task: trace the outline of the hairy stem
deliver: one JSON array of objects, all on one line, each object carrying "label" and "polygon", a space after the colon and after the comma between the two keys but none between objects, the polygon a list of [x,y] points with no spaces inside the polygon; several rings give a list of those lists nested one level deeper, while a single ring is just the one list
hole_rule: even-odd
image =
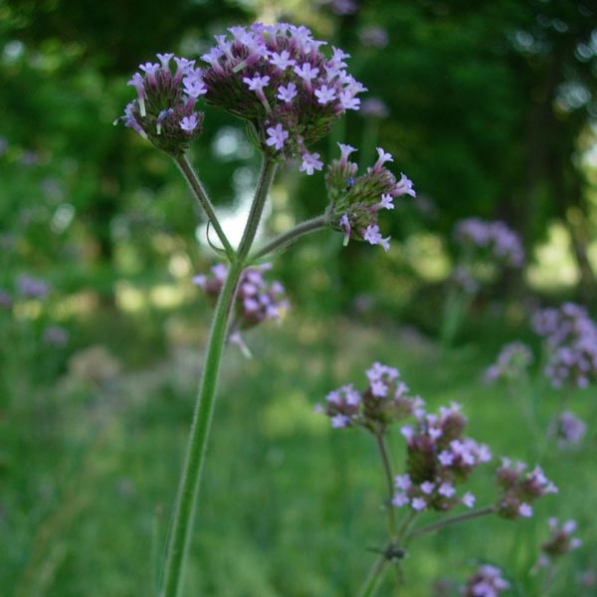
[{"label": "hairy stem", "polygon": [[251,257],[251,260],[256,261],[274,252],[285,248],[302,236],[326,228],[326,215],[321,215],[300,223],[291,229],[285,232],[273,239],[254,253]]},{"label": "hairy stem", "polygon": [[180,483],[166,552],[160,597],[179,597],[183,581],[185,561],[188,552],[201,476],[214,409],[216,392],[221,362],[240,278],[257,231],[265,202],[276,171],[276,163],[265,157],[252,205],[238,251],[235,253],[218,224],[208,199],[204,194],[199,180],[185,158],[176,161],[203,206],[206,200],[208,216],[225,247],[230,261],[230,268],[217,302],[208,343],[203,373],[196,403],[182,476]]},{"label": "hairy stem", "polygon": [[235,252],[224,232],[216,215],[212,204],[202,184],[190,162],[186,154],[174,158],[175,162],[189,186],[193,195],[200,204],[206,215],[209,223],[214,229],[223,247],[229,260],[233,261]]},{"label": "hairy stem", "polygon": [[179,597],[184,567],[189,545],[200,481],[208,438],[214,409],[215,397],[220,366],[226,340],[227,330],[235,296],[243,265],[237,262],[231,266],[217,303],[209,339],[202,378],[194,413],[181,481],[179,487],[167,549],[163,579],[161,597]]},{"label": "hairy stem", "polygon": [[248,256],[258,228],[265,203],[277,169],[277,163],[266,157],[264,158],[258,182],[244,232],[238,249],[238,253],[237,257],[239,261],[244,262]]}]

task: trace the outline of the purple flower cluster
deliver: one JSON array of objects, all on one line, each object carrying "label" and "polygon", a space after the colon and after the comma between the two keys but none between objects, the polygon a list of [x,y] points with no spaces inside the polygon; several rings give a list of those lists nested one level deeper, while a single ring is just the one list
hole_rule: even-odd
[{"label": "purple flower cluster", "polygon": [[199,97],[205,94],[207,90],[202,77],[202,69],[195,66],[195,61],[177,57],[173,53],[157,54],[160,63],[148,62],[139,66],[141,72],[135,73],[129,82],[137,90],[137,98],[126,106],[124,115],[114,123],[121,121],[152,142],[155,146],[171,155],[180,155],[187,150],[192,140],[199,136],[202,131],[203,112],[196,110],[196,103]]},{"label": "purple flower cluster", "polygon": [[498,380],[513,381],[520,379],[525,375],[529,366],[533,361],[533,356],[530,350],[525,344],[520,341],[515,341],[505,345],[500,352],[495,363],[486,369],[483,376],[486,382],[493,382]]},{"label": "purple flower cluster", "polygon": [[424,404],[421,398],[408,396],[409,388],[400,378],[400,372],[396,369],[376,362],[365,372],[369,382],[366,389],[362,392],[355,389],[351,383],[329,393],[326,398],[325,405],[317,404],[316,410],[325,414],[330,417],[332,426],[336,428],[354,426],[362,426],[377,434],[383,433],[389,424],[412,415],[420,410]]},{"label": "purple flower cluster", "polygon": [[498,567],[486,564],[480,566],[475,573],[467,581],[461,592],[464,597],[497,597],[503,591],[508,589],[510,585],[502,576],[502,572]]},{"label": "purple flower cluster", "polygon": [[384,209],[394,209],[393,198],[407,194],[413,197],[416,195],[411,181],[403,174],[398,182],[395,177],[383,164],[393,161],[392,156],[381,148],[377,148],[378,158],[374,165],[363,174],[356,178],[357,164],[348,160],[349,155],[356,150],[349,145],[339,144],[341,156],[330,164],[326,177],[326,183],[330,204],[326,213],[329,225],[334,229],[343,232],[346,245],[351,238],[367,241],[371,244],[378,244],[388,251],[390,237],[384,238],[380,231],[378,220],[379,212]]},{"label": "purple flower cluster", "polygon": [[358,110],[361,101],[355,96],[366,89],[345,71],[345,58],[350,57],[340,49],[333,48],[331,57],[327,58],[319,49],[326,43],[314,39],[306,27],[281,23],[271,26],[256,23],[249,27],[236,26],[229,29],[230,36],[216,35],[217,44],[201,58],[209,65],[202,75],[207,89],[205,100],[211,104],[249,121],[253,124],[263,150],[272,156],[289,159],[298,156],[302,158],[301,171],[311,174],[324,166],[318,153],[309,153],[307,147],[329,133],[331,124],[347,110]]},{"label": "purple flower cluster", "polygon": [[0,308],[8,310],[12,307],[13,303],[13,299],[10,293],[4,289],[0,288]]},{"label": "purple flower cluster", "polygon": [[541,546],[542,553],[538,563],[539,566],[548,566],[556,559],[578,548],[582,545],[582,541],[576,537],[572,536],[577,528],[577,523],[573,519],[561,524],[557,518],[550,518],[548,521],[550,536]]},{"label": "purple flower cluster", "polygon": [[[269,282],[263,278],[263,273],[271,268],[271,264],[264,264],[260,266],[247,267],[242,273],[236,298],[235,310],[236,318],[233,326],[237,329],[248,329],[268,319],[279,319],[283,311],[289,309],[289,303],[286,297],[284,289],[281,283],[277,281]],[[199,286],[215,301],[220,293],[228,273],[227,265],[217,264],[211,268],[211,275],[198,275],[193,278],[193,282]]]},{"label": "purple flower cluster", "polygon": [[545,475],[539,465],[527,472],[526,465],[521,462],[514,462],[507,458],[502,458],[502,463],[496,473],[496,481],[502,492],[497,504],[497,511],[500,516],[510,519],[516,519],[520,517],[532,517],[533,510],[531,504],[539,498],[548,493],[557,493],[557,488]]},{"label": "purple flower cluster", "polygon": [[45,280],[24,274],[22,274],[17,279],[16,283],[19,294],[26,298],[43,299],[48,295],[51,289],[49,284]]},{"label": "purple flower cluster", "polygon": [[567,383],[581,388],[588,386],[590,382],[597,379],[597,326],[589,316],[585,308],[573,303],[564,303],[561,307],[544,309],[536,312],[532,319],[532,326],[535,332],[546,340],[548,355],[548,360],[544,373],[551,381],[553,387],[561,387]]},{"label": "purple flower cluster", "polygon": [[551,421],[548,432],[557,439],[558,447],[565,448],[576,446],[581,443],[587,430],[587,426],[585,422],[570,411],[565,411]]},{"label": "purple flower cluster", "polygon": [[474,278],[469,269],[469,268],[463,265],[457,265],[452,271],[450,275],[450,281],[454,286],[467,295],[473,296],[479,291],[479,282]]},{"label": "purple flower cluster", "polygon": [[506,266],[518,268],[523,266],[525,257],[520,239],[506,224],[500,221],[487,221],[477,218],[468,218],[457,223],[454,230],[454,236],[456,241],[467,248],[475,248]]},{"label": "purple flower cluster", "polygon": [[417,512],[427,508],[446,512],[461,503],[470,508],[475,504],[475,498],[469,491],[461,496],[457,496],[456,485],[465,481],[476,467],[491,459],[491,453],[487,445],[478,443],[474,440],[462,435],[468,419],[461,413],[460,406],[453,403],[449,408],[441,407],[438,414],[429,414],[420,409],[416,415],[416,425],[405,425],[401,430],[407,441],[407,459],[406,474],[397,476],[395,480],[396,492],[393,498],[393,504],[398,507],[408,505]]}]

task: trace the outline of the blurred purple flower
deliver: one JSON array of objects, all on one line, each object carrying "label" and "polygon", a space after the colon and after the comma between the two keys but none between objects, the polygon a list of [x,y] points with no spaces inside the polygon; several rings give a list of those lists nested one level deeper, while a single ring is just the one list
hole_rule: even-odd
[{"label": "blurred purple flower", "polygon": [[539,465],[527,472],[527,465],[521,462],[514,462],[507,458],[502,458],[502,463],[496,473],[496,481],[502,492],[497,504],[497,513],[504,518],[513,519],[532,516],[533,511],[531,504],[539,498],[549,493],[557,493],[558,489],[545,475]]},{"label": "blurred purple flower", "polygon": [[454,229],[455,240],[463,246],[475,248],[489,254],[495,260],[507,266],[517,268],[522,267],[525,257],[521,242],[517,234],[508,228],[505,223],[498,221],[487,221],[477,218],[470,218],[458,222]]},{"label": "blurred purple flower", "polygon": [[472,275],[469,269],[463,265],[458,265],[452,270],[450,277],[450,282],[456,286],[460,290],[466,294],[472,296],[476,294],[479,289],[479,284]]},{"label": "blurred purple flower", "polygon": [[45,328],[43,334],[42,338],[44,343],[58,347],[64,347],[68,342],[68,333],[66,329],[62,327],[54,325],[50,325]]},{"label": "blurred purple flower", "polygon": [[359,7],[357,0],[319,0],[320,5],[325,6],[329,6],[336,15],[343,16],[353,14],[357,12]]},{"label": "blurred purple flower", "polygon": [[557,438],[557,443],[560,448],[566,448],[579,445],[583,439],[587,430],[587,426],[585,422],[570,411],[565,411],[551,421],[549,428],[549,433]]},{"label": "blurred purple flower", "polygon": [[38,154],[33,151],[25,150],[21,155],[21,163],[26,166],[32,166],[39,163],[40,159]]},{"label": "blurred purple flower", "polygon": [[590,318],[585,308],[573,303],[564,303],[560,308],[548,308],[535,312],[532,318],[532,327],[537,334],[545,339],[548,358],[544,373],[551,381],[552,387],[560,387],[568,385],[584,388],[597,379],[597,326]]},{"label": "blurred purple flower", "polygon": [[500,352],[495,363],[486,369],[483,376],[485,381],[492,382],[499,380],[514,381],[523,377],[526,373],[529,366],[533,361],[533,356],[529,348],[523,343],[519,341],[515,341],[505,345]]},{"label": "blurred purple flower", "polygon": [[5,290],[0,288],[0,308],[6,309],[7,310],[11,308],[13,303],[13,299],[11,295],[8,291]]},{"label": "blurred purple flower", "polygon": [[389,110],[387,106],[380,98],[374,97],[370,97],[363,100],[361,106],[361,113],[365,116],[382,119],[389,117]]},{"label": "blurred purple flower", "polygon": [[[232,326],[232,332],[252,327],[265,320],[271,319],[275,320],[280,318],[283,312],[289,308],[289,303],[282,285],[279,281],[268,282],[263,278],[263,274],[271,268],[270,263],[246,268],[242,273],[236,298],[235,307],[236,320]],[[216,300],[227,276],[227,267],[222,263],[214,265],[211,269],[211,275],[198,275],[193,278],[193,282],[202,288],[212,300]],[[239,336],[230,336],[234,342],[241,346]]]},{"label": "blurred purple flower", "polygon": [[380,48],[387,46],[389,39],[388,33],[386,29],[378,25],[368,25],[361,28],[358,33],[360,42],[365,46]]},{"label": "blurred purple flower", "polygon": [[494,566],[485,564],[480,566],[472,577],[468,579],[466,585],[462,588],[461,593],[464,597],[497,597],[503,591],[508,589],[510,585],[502,576],[502,571],[498,568]]},{"label": "blurred purple flower", "polygon": [[17,279],[17,288],[19,293],[25,297],[41,299],[45,298],[50,293],[50,285],[42,279],[33,277],[26,274],[22,274]]},{"label": "blurred purple flower", "polygon": [[550,518],[548,521],[550,536],[541,546],[542,553],[536,565],[545,567],[551,565],[557,559],[582,546],[582,540],[572,536],[577,528],[577,523],[573,519],[561,524],[557,518]]}]

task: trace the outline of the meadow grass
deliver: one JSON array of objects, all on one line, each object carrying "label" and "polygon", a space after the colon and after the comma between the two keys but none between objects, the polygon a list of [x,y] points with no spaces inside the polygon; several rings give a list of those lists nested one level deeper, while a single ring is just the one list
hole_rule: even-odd
[{"label": "meadow grass", "polygon": [[[568,596],[577,573],[596,566],[597,524],[593,518],[597,481],[594,475],[596,389],[578,390],[572,398],[575,411],[589,421],[589,437],[581,449],[562,451],[550,446],[538,448],[516,400],[503,387],[482,385],[479,374],[496,356],[496,339],[484,334],[443,354],[435,342],[410,329],[337,318],[323,322],[292,314],[281,326],[267,326],[246,335],[255,357],[247,360],[233,347],[228,349],[224,366],[188,570],[186,594],[219,597],[276,597],[355,596],[376,556],[369,549],[383,547],[387,538],[382,507],[384,480],[373,440],[358,429],[331,430],[327,418],[312,411],[315,404],[337,386],[354,381],[356,388],[365,386],[364,370],[377,360],[398,368],[414,394],[422,395],[430,410],[453,401],[462,403],[469,420],[468,435],[491,446],[493,453],[534,463],[536,457],[561,491],[538,502],[534,518],[514,523],[494,517],[471,521],[419,539],[408,545],[403,567],[406,584],[401,596],[457,595],[456,589],[481,561],[501,566],[513,587],[511,595],[542,595],[538,580],[528,575],[538,556],[539,544],[547,538],[547,516],[578,520],[584,546],[565,559],[550,595]],[[202,354],[198,344],[172,347],[165,361],[132,370],[126,365],[126,350],[120,347],[124,372],[100,383],[65,375],[50,386],[21,389],[4,407],[0,477],[2,483],[0,551],[0,595],[8,597],[130,597],[153,595],[188,431]],[[538,425],[544,430],[550,414],[558,411],[561,395],[544,384],[537,389]],[[492,498],[492,466],[487,464],[471,483],[480,505]],[[398,474],[404,451],[403,441],[397,429],[389,437]],[[395,595],[394,577],[389,575],[379,595]],[[139,349],[131,335],[133,361],[137,363]],[[447,592],[431,589],[440,580]]]}]

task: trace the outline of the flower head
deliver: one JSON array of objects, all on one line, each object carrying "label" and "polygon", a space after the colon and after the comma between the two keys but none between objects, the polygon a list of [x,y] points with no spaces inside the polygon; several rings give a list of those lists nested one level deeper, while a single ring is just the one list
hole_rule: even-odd
[{"label": "flower head", "polygon": [[[327,134],[332,123],[348,109],[358,109],[359,101],[356,96],[366,89],[345,71],[343,58],[348,56],[335,48],[330,59],[320,49],[326,43],[314,39],[306,27],[281,23],[271,26],[256,23],[249,27],[231,27],[228,35],[216,36],[217,44],[201,58],[208,64],[202,76],[207,89],[205,96],[207,102],[251,122],[263,150],[275,157],[288,159],[298,157],[302,158],[301,170],[310,174],[323,166],[309,154],[309,146]],[[279,130],[278,126],[288,133],[283,144],[271,142],[270,130]]]},{"label": "flower head", "polygon": [[501,379],[508,381],[520,379],[525,375],[526,371],[533,360],[532,354],[529,348],[523,343],[519,341],[515,341],[505,345],[500,352],[495,363],[485,370],[484,377],[486,381],[491,382]]},{"label": "flower head", "polygon": [[553,387],[561,387],[565,385],[574,386],[581,388],[587,387],[591,382],[597,380],[597,326],[584,307],[571,303],[564,303],[560,308],[549,308],[537,311],[532,318],[532,325],[535,332],[545,339],[545,348],[548,358],[544,373],[550,380]]},{"label": "flower head", "polygon": [[529,517],[533,514],[531,504],[539,498],[549,493],[557,493],[558,489],[545,475],[539,465],[527,472],[527,465],[521,462],[514,462],[504,457],[501,464],[496,473],[496,481],[501,490],[501,494],[496,505],[498,514],[504,518],[515,519],[521,517]]},{"label": "flower head", "polygon": [[[475,499],[472,493],[468,492],[461,496],[457,494],[456,486],[464,482],[476,467],[492,458],[489,447],[463,435],[467,421],[457,404],[453,404],[448,407],[442,407],[437,414],[431,414],[419,409],[416,415],[417,424],[404,426],[401,430],[407,441],[407,464],[406,469],[409,482],[408,486],[396,484],[397,491],[392,502],[397,506],[410,504],[412,508],[420,510],[420,500],[425,500],[425,508],[441,511],[448,511],[460,503],[469,508],[474,505]],[[413,500],[417,500],[417,508]]]},{"label": "flower head", "polygon": [[[407,385],[399,379],[400,375],[398,370],[383,364],[376,362],[365,372],[369,384],[364,391],[357,391],[352,384],[346,385],[327,394],[325,405],[319,405],[318,410],[331,417],[333,426],[362,426],[375,433],[383,433],[389,424],[409,416],[418,411],[422,404],[422,399],[408,396],[409,389]],[[334,424],[335,419],[344,423],[341,425]]]},{"label": "flower head", "polygon": [[[232,326],[233,332],[253,327],[265,320],[276,320],[280,318],[283,312],[289,308],[289,303],[286,297],[284,288],[278,281],[268,282],[263,277],[264,272],[271,268],[271,264],[265,264],[246,268],[242,273],[236,298],[235,307],[236,318]],[[212,300],[216,300],[223,286],[228,274],[227,267],[223,264],[216,264],[211,269],[211,275],[198,275],[193,278],[193,282],[202,288]],[[236,335],[232,337],[237,344],[241,343],[239,337]]]},{"label": "flower head", "polygon": [[487,221],[477,218],[468,218],[457,223],[454,230],[454,237],[457,242],[468,249],[474,249],[483,255],[489,257],[506,266],[515,268],[522,267],[525,257],[520,238],[506,224],[500,221]]},{"label": "flower head", "polygon": [[480,566],[475,573],[467,581],[461,592],[464,597],[497,597],[503,591],[508,589],[510,585],[502,576],[502,571],[498,568],[491,565],[485,564]]},{"label": "flower head", "polygon": [[562,523],[556,518],[551,518],[548,520],[549,530],[549,537],[541,546],[541,555],[537,564],[539,566],[549,566],[561,557],[580,547],[583,542],[572,534],[577,530],[577,525],[576,521],[572,520]]},{"label": "flower head", "polygon": [[137,98],[126,106],[124,116],[116,120],[115,124],[121,121],[152,142],[155,146],[171,155],[176,156],[185,152],[191,143],[202,131],[203,112],[196,110],[196,103],[199,97],[205,94],[207,90],[203,78],[203,71],[199,68],[195,68],[194,61],[169,54],[157,54],[160,63],[146,63],[139,66],[140,72],[135,73],[128,83],[136,88]]},{"label": "flower head", "polygon": [[345,244],[352,238],[380,245],[388,251],[390,237],[384,237],[380,231],[378,219],[380,211],[394,209],[393,198],[407,194],[414,197],[415,192],[411,181],[403,174],[398,182],[395,177],[383,164],[393,161],[392,156],[381,148],[378,148],[378,159],[372,167],[368,168],[365,174],[357,176],[357,164],[348,160],[349,156],[355,149],[349,145],[339,144],[341,157],[332,162],[326,175],[326,184],[330,203],[327,214],[329,224],[332,228],[343,232],[345,236]]}]

